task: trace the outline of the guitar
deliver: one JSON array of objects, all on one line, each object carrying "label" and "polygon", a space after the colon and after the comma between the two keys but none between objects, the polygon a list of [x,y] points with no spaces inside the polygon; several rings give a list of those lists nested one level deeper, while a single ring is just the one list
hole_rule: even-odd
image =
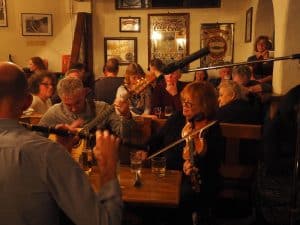
[{"label": "guitar", "polygon": [[[75,161],[79,162],[81,156],[83,151],[86,149],[92,149],[92,143],[95,141],[90,139],[92,138],[90,137],[95,138],[95,135],[90,135],[90,130],[93,130],[96,126],[99,130],[100,129],[105,126],[104,122],[106,118],[112,113],[116,110],[115,109],[114,105],[110,105],[105,111],[101,112],[101,114],[97,115],[93,120],[86,124],[83,128],[79,129],[78,130],[78,134],[77,134],[81,139],[79,143],[75,146],[72,149],[71,153],[72,157]],[[136,85],[129,90],[127,94],[122,97],[125,101],[129,99],[133,94],[138,94],[142,92],[142,91],[156,79],[155,75],[150,75],[149,73],[149,75],[142,79],[138,80]],[[56,142],[56,135],[58,134],[50,134],[48,138]]]}]

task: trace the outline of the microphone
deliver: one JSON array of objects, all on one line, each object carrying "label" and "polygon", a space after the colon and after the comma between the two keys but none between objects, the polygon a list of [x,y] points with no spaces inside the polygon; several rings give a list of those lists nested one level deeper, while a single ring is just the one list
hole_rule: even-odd
[{"label": "microphone", "polygon": [[197,59],[205,56],[209,54],[210,53],[209,48],[205,47],[207,48],[203,48],[198,51],[195,52],[185,57],[184,58],[173,63],[168,64],[163,70],[164,75],[165,74],[169,74],[177,70],[177,69],[181,69],[185,67],[188,64]]}]

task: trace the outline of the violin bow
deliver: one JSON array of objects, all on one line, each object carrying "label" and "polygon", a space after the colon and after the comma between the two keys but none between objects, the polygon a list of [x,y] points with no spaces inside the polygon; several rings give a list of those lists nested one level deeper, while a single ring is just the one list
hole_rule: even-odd
[{"label": "violin bow", "polygon": [[199,137],[203,137],[202,136],[203,131],[207,129],[213,125],[218,121],[215,120],[209,123],[205,126],[199,129],[197,129],[186,135],[180,139],[176,141],[165,147],[153,154],[148,157],[147,156],[147,160],[149,160],[162,153],[166,151],[175,146],[184,141],[191,136],[192,136],[199,133]]}]

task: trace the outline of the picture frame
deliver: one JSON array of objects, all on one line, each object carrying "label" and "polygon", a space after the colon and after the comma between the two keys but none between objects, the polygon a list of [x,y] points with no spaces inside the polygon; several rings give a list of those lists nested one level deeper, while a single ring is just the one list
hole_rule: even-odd
[{"label": "picture frame", "polygon": [[221,6],[221,0],[209,0],[193,1],[189,0],[177,1],[173,1],[167,0],[169,1],[153,0],[115,0],[115,9],[118,10],[128,10],[149,9],[166,9],[193,8],[220,8]]},{"label": "picture frame", "polygon": [[119,31],[122,32],[140,32],[141,26],[141,18],[139,17],[120,17],[119,20]]},{"label": "picture frame", "polygon": [[7,16],[6,1],[7,0],[0,0],[0,27],[7,27],[8,25]]},{"label": "picture frame", "polygon": [[252,38],[252,21],[253,11],[253,7],[250,7],[246,12],[246,16],[245,33],[245,40],[246,44],[247,42],[251,42]]},{"label": "picture frame", "polygon": [[52,14],[31,13],[21,13],[21,17],[22,33],[23,36],[52,36],[53,34]]},{"label": "picture frame", "polygon": [[139,9],[144,8],[145,2],[145,0],[115,0],[115,8],[118,9]]},{"label": "picture frame", "polygon": [[210,53],[200,59],[200,67],[206,67],[218,65],[225,63],[233,63],[234,43],[234,23],[205,23],[200,25],[200,44],[201,48],[208,47],[210,51]]},{"label": "picture frame", "polygon": [[190,13],[167,13],[165,14],[148,14],[148,61],[150,62],[152,59],[157,58],[161,59],[165,64],[168,64],[181,59],[189,54],[189,27]]},{"label": "picture frame", "polygon": [[135,37],[105,37],[104,40],[104,56],[105,62],[110,58],[116,58],[120,61],[120,65],[127,65],[131,63],[137,63],[137,38]]}]

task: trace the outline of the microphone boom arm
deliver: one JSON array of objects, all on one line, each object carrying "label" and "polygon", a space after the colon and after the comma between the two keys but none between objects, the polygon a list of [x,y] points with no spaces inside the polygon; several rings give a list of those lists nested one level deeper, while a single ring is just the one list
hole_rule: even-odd
[{"label": "microphone boom arm", "polygon": [[270,62],[274,61],[278,61],[292,59],[300,59],[300,53],[296,54],[295,54],[287,56],[273,58],[261,60],[258,60],[246,62],[235,63],[223,65],[214,66],[191,69],[183,71],[185,73],[192,72],[201,71],[205,70],[218,69],[226,67],[232,67],[241,65],[245,65],[259,63]]}]

